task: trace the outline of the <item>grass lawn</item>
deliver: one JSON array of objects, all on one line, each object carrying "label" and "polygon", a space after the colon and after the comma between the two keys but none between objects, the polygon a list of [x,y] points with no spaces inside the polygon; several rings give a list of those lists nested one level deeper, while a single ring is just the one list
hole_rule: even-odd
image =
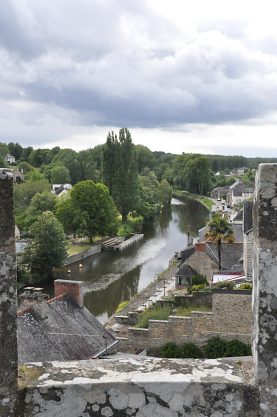
[{"label": "grass lawn", "polygon": [[81,252],[85,251],[91,248],[91,245],[87,244],[82,245],[82,244],[73,245],[71,244],[67,244],[66,248],[67,250],[68,256],[74,255]]}]

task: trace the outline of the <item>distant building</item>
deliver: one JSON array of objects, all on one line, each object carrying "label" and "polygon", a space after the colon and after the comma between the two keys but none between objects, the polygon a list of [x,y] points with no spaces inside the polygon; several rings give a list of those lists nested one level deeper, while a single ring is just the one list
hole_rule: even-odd
[{"label": "distant building", "polygon": [[83,305],[83,282],[79,281],[61,280],[55,280],[55,297],[49,301],[40,288],[26,287],[24,293],[19,297],[22,300],[21,309],[18,313],[17,325],[18,327],[18,349],[19,363],[31,362],[58,361],[90,359],[101,355],[107,352],[111,353],[116,350],[117,341],[105,328]]},{"label": "distant building", "polygon": [[59,197],[65,194],[72,189],[72,185],[70,184],[53,184],[52,187],[52,191],[55,195]]},{"label": "distant building", "polygon": [[217,187],[213,189],[210,193],[210,196],[215,199],[218,200],[226,199],[227,196],[229,192],[229,187],[227,186],[223,186],[225,187]]},{"label": "distant building", "polygon": [[240,180],[236,180],[234,184],[233,184],[229,187],[229,191],[227,203],[232,206],[242,203],[243,201],[253,197],[254,189],[254,184],[244,185]]},{"label": "distant building", "polygon": [[3,158],[6,163],[11,164],[16,162],[15,157],[9,154],[8,154],[3,157],[5,158]]},{"label": "distant building", "polygon": [[[213,276],[219,269],[219,262],[218,258],[217,245],[211,242],[198,242],[188,250],[183,251],[184,255],[182,262],[177,275],[182,276],[182,270],[187,273],[188,270],[184,267],[184,264],[190,266],[195,273],[200,274],[206,277],[208,281],[212,281]],[[221,243],[221,261],[222,271],[240,272],[243,270],[243,245],[242,241],[237,243]],[[179,283],[177,279],[175,283]]]}]

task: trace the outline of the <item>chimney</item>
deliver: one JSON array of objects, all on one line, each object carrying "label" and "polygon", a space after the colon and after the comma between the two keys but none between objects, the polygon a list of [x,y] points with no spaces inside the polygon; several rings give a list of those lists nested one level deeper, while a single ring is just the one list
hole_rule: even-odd
[{"label": "chimney", "polygon": [[83,281],[65,280],[64,280],[59,279],[54,281],[55,291],[55,297],[62,295],[68,295],[79,307],[83,307],[83,289],[84,283]]},{"label": "chimney", "polygon": [[29,287],[25,287],[23,292],[20,296],[21,304],[21,308],[25,309],[28,308],[32,308],[41,318],[42,319],[46,319],[48,316],[48,305],[47,303],[48,295],[43,293],[43,288]]},{"label": "chimney", "polygon": [[196,252],[206,252],[206,243],[204,242],[199,242],[195,244],[195,248]]}]

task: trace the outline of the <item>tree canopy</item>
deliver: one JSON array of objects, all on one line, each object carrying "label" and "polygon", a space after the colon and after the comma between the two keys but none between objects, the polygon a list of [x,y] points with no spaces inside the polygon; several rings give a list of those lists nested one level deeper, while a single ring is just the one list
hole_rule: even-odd
[{"label": "tree canopy", "polygon": [[32,276],[37,280],[42,280],[51,276],[53,267],[61,266],[67,256],[65,244],[65,237],[62,225],[61,224],[52,212],[46,211],[40,215],[35,223],[31,226],[30,231],[32,238],[32,240],[26,248],[24,252],[24,262],[29,266]]},{"label": "tree canopy", "polygon": [[228,223],[226,219],[224,219],[220,213],[214,213],[211,219],[208,223],[209,229],[205,236],[207,240],[217,244],[219,269],[220,270],[222,269],[221,256],[221,246],[222,242],[231,243],[234,241],[234,236],[232,226]]},{"label": "tree canopy", "polygon": [[136,155],[135,147],[132,141],[131,135],[129,130],[123,127],[119,132],[119,137],[113,132],[109,132],[103,152],[103,179],[110,191],[112,197],[120,213],[121,213],[123,222],[127,220],[127,214],[137,208],[139,192],[138,185],[138,177]]},{"label": "tree canopy", "polygon": [[115,206],[107,188],[104,184],[96,183],[90,180],[80,182],[73,187],[70,193],[70,196],[58,205],[57,212],[58,217],[63,221],[66,229],[69,230],[68,218],[71,219],[73,231],[87,236],[91,241],[97,235],[103,236],[116,233],[117,227],[117,216]]}]

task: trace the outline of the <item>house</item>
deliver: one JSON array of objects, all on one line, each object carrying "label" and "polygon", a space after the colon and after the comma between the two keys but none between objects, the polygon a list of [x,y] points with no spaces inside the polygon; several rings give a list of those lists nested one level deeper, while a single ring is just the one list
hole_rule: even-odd
[{"label": "house", "polygon": [[15,163],[16,162],[15,157],[9,154],[6,154],[3,159],[4,159],[5,162],[9,164]]},{"label": "house", "polygon": [[218,200],[226,199],[226,197],[229,192],[229,187],[227,186],[223,186],[225,187],[217,187],[213,189],[210,193],[210,196],[215,199]]},{"label": "house", "polygon": [[55,195],[59,197],[65,194],[72,189],[72,185],[70,184],[53,184],[52,187],[52,191]]},{"label": "house", "polygon": [[[198,274],[200,274],[206,277],[208,281],[212,281],[214,272],[219,270],[219,264],[217,246],[215,243],[209,242],[199,242],[188,249],[190,250],[184,258],[181,264],[180,269],[182,268],[184,264],[189,265]],[[222,270],[236,272],[241,272],[243,269],[242,263],[243,263],[243,242],[237,242],[233,243],[221,243],[221,260]],[[178,283],[177,278],[176,281]]]},{"label": "house", "polygon": [[253,197],[254,189],[254,188],[253,184],[245,185],[239,180],[236,180],[235,183],[230,186],[227,201],[227,203],[232,206],[237,205],[241,203],[243,203],[243,201]]},{"label": "house", "polygon": [[21,297],[21,308],[18,314],[17,320],[18,332],[18,351],[19,363],[52,361],[56,360],[61,361],[88,359],[97,357],[108,352],[114,351],[117,344],[117,341],[105,328],[83,305],[83,282],[79,281],[61,280],[55,280],[55,297],[49,300],[47,299],[47,295],[43,294],[41,288],[26,287]]},{"label": "house", "polygon": [[197,271],[195,270],[189,265],[185,263],[182,263],[179,269],[175,275],[175,288],[177,289],[181,289],[192,285],[192,279],[196,274],[197,276]]}]

